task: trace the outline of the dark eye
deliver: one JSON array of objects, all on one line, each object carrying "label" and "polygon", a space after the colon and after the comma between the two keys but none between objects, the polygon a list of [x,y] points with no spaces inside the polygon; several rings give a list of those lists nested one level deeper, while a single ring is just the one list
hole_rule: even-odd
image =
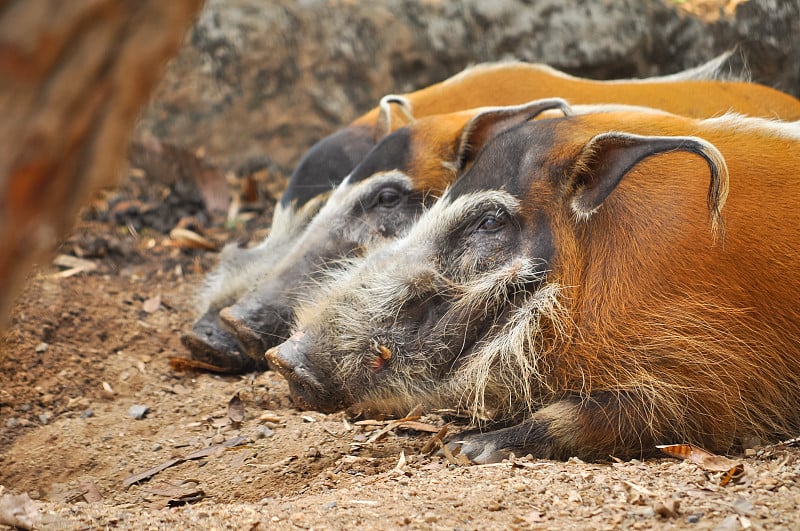
[{"label": "dark eye", "polygon": [[388,188],[380,191],[377,197],[377,204],[382,207],[386,208],[390,208],[396,206],[401,200],[401,195],[399,191],[395,189]]},{"label": "dark eye", "polygon": [[497,213],[485,215],[477,227],[477,231],[482,232],[495,232],[501,229],[505,225],[506,221],[504,214],[501,212],[497,212]]}]

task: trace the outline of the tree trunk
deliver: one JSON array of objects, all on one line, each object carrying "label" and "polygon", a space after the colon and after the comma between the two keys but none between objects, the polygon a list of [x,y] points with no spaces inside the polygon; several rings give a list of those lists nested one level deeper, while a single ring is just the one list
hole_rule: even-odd
[{"label": "tree trunk", "polygon": [[166,61],[176,53],[203,0],[0,0],[0,175],[0,323],[6,319],[11,300],[31,263],[43,259],[71,226],[79,208],[98,187],[115,185],[134,123],[163,72]]}]

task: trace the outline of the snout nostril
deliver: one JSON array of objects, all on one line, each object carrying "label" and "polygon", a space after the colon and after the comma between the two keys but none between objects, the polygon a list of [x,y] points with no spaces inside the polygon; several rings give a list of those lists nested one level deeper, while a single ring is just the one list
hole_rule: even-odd
[{"label": "snout nostril", "polygon": [[290,339],[266,351],[265,356],[271,366],[289,380],[304,380],[306,376],[311,374],[300,342]]},{"label": "snout nostril", "polygon": [[279,355],[279,345],[266,351],[265,356],[266,360],[273,369],[281,372],[286,371],[291,369]]}]

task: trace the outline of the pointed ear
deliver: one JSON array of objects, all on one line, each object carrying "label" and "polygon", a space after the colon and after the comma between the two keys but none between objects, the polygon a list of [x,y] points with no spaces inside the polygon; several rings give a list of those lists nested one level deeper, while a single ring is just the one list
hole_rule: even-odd
[{"label": "pointed ear", "polygon": [[457,151],[456,165],[459,171],[463,171],[487,142],[503,131],[532,119],[542,112],[553,109],[558,109],[568,116],[573,114],[569,105],[565,100],[558,98],[536,100],[522,105],[498,107],[490,107],[480,111],[466,125],[459,140]]},{"label": "pointed ear", "polygon": [[379,112],[375,138],[376,142],[396,129],[405,126],[414,121],[411,102],[403,96],[397,95],[387,95],[382,97],[379,103]]},{"label": "pointed ear", "polygon": [[717,148],[705,140],[695,137],[677,137],[643,136],[614,132],[596,135],[583,149],[576,161],[571,178],[575,190],[571,203],[573,210],[579,218],[588,219],[613,191],[625,175],[640,162],[651,156],[667,152],[680,151],[697,154],[708,163],[711,175],[707,199],[712,228],[715,233],[722,230],[720,213],[728,194],[728,171],[724,158]]}]

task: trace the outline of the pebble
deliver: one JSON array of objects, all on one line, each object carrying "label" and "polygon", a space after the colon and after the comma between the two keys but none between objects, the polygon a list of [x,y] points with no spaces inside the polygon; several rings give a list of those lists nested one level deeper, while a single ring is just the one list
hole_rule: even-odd
[{"label": "pebble", "polygon": [[11,429],[16,428],[19,424],[19,423],[18,419],[14,417],[11,417],[6,420],[6,428]]},{"label": "pebble", "polygon": [[438,518],[436,514],[432,512],[428,512],[423,515],[423,518],[424,522],[428,523],[432,523],[437,522]]},{"label": "pebble", "polygon": [[265,412],[260,415],[259,420],[263,422],[267,422],[278,423],[282,420],[279,416],[272,412]]},{"label": "pebble", "polygon": [[143,419],[149,411],[149,407],[145,405],[134,404],[129,408],[128,413],[129,416],[137,420]]},{"label": "pebble", "polygon": [[500,511],[502,507],[499,503],[493,501],[489,503],[486,507],[488,511],[493,512]]},{"label": "pebble", "polygon": [[305,453],[305,456],[312,459],[316,459],[322,456],[321,452],[320,451],[317,447],[312,446],[307,449]]},{"label": "pebble", "polygon": [[256,429],[256,438],[268,438],[274,436],[274,430],[267,426],[263,425],[259,425]]},{"label": "pebble", "polygon": [[94,416],[94,413],[92,409],[84,409],[80,414],[80,418],[90,418]]},{"label": "pebble", "polygon": [[698,523],[702,517],[702,514],[698,513],[699,514],[694,514],[688,515],[686,519],[687,523],[691,524]]},{"label": "pebble", "polygon": [[49,347],[49,343],[43,342],[36,345],[35,350],[36,354],[41,354],[47,351]]},{"label": "pebble", "polygon": [[751,502],[746,499],[741,497],[737,497],[732,504],[734,511],[740,515],[749,516],[753,515],[755,510],[754,506]]},{"label": "pebble", "polygon": [[49,413],[43,413],[37,416],[41,424],[45,425],[49,423],[51,416]]},{"label": "pebble", "polygon": [[337,507],[337,502],[335,501],[330,501],[324,504],[323,503],[323,508],[328,509],[328,510],[333,509]]}]

